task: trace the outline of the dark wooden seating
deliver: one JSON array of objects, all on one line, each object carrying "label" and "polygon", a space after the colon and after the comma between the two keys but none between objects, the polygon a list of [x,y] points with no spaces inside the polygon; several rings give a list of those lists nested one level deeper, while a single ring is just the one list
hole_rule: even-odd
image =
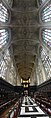
[{"label": "dark wooden seating", "polygon": [[38,95],[35,99],[36,103],[38,103],[38,105],[44,109],[48,114],[51,114],[51,101],[49,99],[39,96]]}]

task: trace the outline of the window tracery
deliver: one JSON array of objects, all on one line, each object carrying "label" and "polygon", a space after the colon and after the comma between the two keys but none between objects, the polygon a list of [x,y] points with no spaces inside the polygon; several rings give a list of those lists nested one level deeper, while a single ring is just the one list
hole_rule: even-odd
[{"label": "window tracery", "polygon": [[42,40],[50,50],[51,48],[51,29],[43,29],[41,33],[42,37]]},{"label": "window tracery", "polygon": [[2,2],[0,2],[0,22],[5,22],[3,23],[8,22],[9,16],[7,8],[4,6]]}]

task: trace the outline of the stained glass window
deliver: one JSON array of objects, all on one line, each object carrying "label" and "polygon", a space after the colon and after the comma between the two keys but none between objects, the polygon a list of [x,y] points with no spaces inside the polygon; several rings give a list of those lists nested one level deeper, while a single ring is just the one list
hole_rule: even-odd
[{"label": "stained glass window", "polygon": [[0,50],[8,41],[8,34],[9,36],[8,30],[2,29],[0,29]]},{"label": "stained glass window", "polygon": [[40,84],[39,82],[40,85],[43,81],[42,69],[40,64],[40,60],[38,60],[38,70],[39,80]]},{"label": "stained glass window", "polygon": [[51,4],[48,5],[43,9],[41,15],[43,23],[44,22],[50,22],[51,20]]},{"label": "stained glass window", "polygon": [[7,22],[8,20],[8,11],[6,7],[1,3],[0,4],[0,21],[3,22]]},{"label": "stained glass window", "polygon": [[47,46],[47,48],[48,46],[50,50],[51,48],[51,29],[45,29],[43,30],[42,31],[42,40]]},{"label": "stained glass window", "polygon": [[8,48],[4,54],[4,57],[1,59],[0,64],[0,77],[2,77],[2,78],[7,80],[10,84],[14,84],[15,83],[16,73],[15,66],[14,68],[13,62],[10,55]]},{"label": "stained glass window", "polygon": [[41,48],[40,54],[42,61],[46,74],[47,79],[50,79],[51,75],[51,59],[44,48]]},{"label": "stained glass window", "polygon": [[0,61],[0,78],[1,76],[4,80],[5,79],[7,67],[3,59]]}]

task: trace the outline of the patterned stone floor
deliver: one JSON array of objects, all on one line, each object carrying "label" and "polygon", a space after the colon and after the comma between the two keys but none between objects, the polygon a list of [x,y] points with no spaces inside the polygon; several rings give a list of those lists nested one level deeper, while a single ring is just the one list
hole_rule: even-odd
[{"label": "patterned stone floor", "polygon": [[24,97],[22,104],[20,113],[18,117],[19,118],[51,118],[51,117],[50,117],[37,105],[31,98],[27,96],[28,97]]}]

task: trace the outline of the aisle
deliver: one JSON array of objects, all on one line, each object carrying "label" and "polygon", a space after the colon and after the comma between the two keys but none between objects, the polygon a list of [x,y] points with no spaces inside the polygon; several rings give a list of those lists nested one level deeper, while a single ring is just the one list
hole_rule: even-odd
[{"label": "aisle", "polygon": [[40,108],[31,98],[27,96],[28,97],[24,97],[21,108],[20,114],[18,118],[49,118],[49,117],[44,111],[43,112],[41,108],[40,110]]}]

